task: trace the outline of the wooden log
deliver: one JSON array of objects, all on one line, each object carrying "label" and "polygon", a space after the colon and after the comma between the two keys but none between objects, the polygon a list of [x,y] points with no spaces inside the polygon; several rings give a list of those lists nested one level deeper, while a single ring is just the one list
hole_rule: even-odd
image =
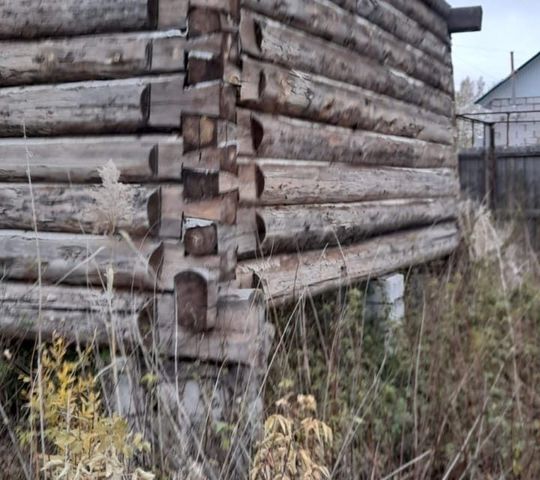
[{"label": "wooden log", "polygon": [[2,335],[18,338],[36,339],[40,330],[43,339],[52,339],[55,333],[61,335],[69,341],[85,343],[111,344],[113,337],[118,343],[133,342],[135,330],[138,324],[146,323],[153,315],[155,299],[154,294],[139,294],[117,291],[112,293],[106,289],[31,284],[19,282],[1,282],[0,287],[0,331]]},{"label": "wooden log", "polygon": [[260,250],[265,254],[275,254],[279,252],[292,252],[310,249],[320,249],[327,246],[348,245],[376,235],[424,225],[429,225],[457,217],[457,202],[454,196],[434,199],[421,199],[385,200],[359,203],[282,206],[257,208],[258,242]]},{"label": "wooden log", "polygon": [[186,254],[193,256],[203,256],[217,254],[218,252],[218,244],[217,225],[213,222],[205,220],[190,218],[185,218],[183,225],[183,240]]},{"label": "wooden log", "polygon": [[421,0],[385,0],[392,6],[420,24],[444,41],[449,42],[450,39],[446,20],[430,8]]},{"label": "wooden log", "polygon": [[451,15],[452,7],[444,0],[422,0],[425,4],[443,18],[446,19]]},{"label": "wooden log", "polygon": [[177,321],[180,326],[192,332],[201,332],[208,331],[214,328],[217,321],[218,277],[215,272],[211,272],[201,269],[194,268],[178,273],[175,278],[175,292]]},{"label": "wooden log", "polygon": [[177,28],[181,30],[183,35],[185,36],[187,32],[187,20],[188,16],[189,0],[157,0],[157,19],[154,19],[156,7],[156,0],[149,0],[148,6],[153,25],[154,24],[160,29],[170,29]]},{"label": "wooden log", "polygon": [[184,151],[188,152],[211,146],[236,146],[236,124],[227,121],[201,116],[187,115],[182,117],[182,134],[184,145]]},{"label": "wooden log", "polygon": [[181,114],[196,114],[228,118],[234,114],[234,97],[231,87],[221,85],[221,82],[207,82],[184,90],[184,75],[178,74],[152,77],[143,77],[117,80],[71,83],[66,84],[8,88],[0,89],[0,122],[1,136],[11,136],[22,135],[24,130],[30,135],[75,133],[126,132],[135,132],[144,129],[179,129]]},{"label": "wooden log", "polygon": [[177,72],[185,69],[186,40],[178,30],[164,32],[149,32],[91,36],[33,41],[0,42],[0,85],[4,86],[25,84],[129,77],[149,73]]},{"label": "wooden log", "polygon": [[131,136],[114,136],[58,138],[0,139],[0,180],[5,181],[28,181],[28,172],[33,181],[82,183],[100,180],[100,171],[109,161],[113,161],[120,173],[120,182],[134,182],[158,180],[179,180],[181,176],[181,167],[184,162],[193,163],[196,159],[191,156],[184,157],[182,139],[175,135],[148,135],[139,137]]},{"label": "wooden log", "polygon": [[[389,199],[458,196],[459,184],[455,170],[442,168],[434,169],[421,169],[390,167],[360,167],[337,163],[320,162],[296,160],[281,160],[257,159],[256,164],[263,179],[261,193],[254,196],[248,196],[246,191],[240,190],[242,205],[294,205],[328,203],[342,203]],[[241,158],[241,162],[252,160]]]},{"label": "wooden log", "polygon": [[188,53],[187,68],[188,76],[187,80],[188,84],[192,85],[201,82],[216,80],[223,78],[223,58],[221,54],[215,55],[204,52],[193,51]]},{"label": "wooden log", "polygon": [[424,52],[403,42],[399,39],[360,16],[354,16],[328,0],[298,0],[294,2],[283,2],[279,0],[244,0],[244,5],[258,12],[286,23],[361,53],[388,67],[397,69],[447,93],[452,93],[452,71],[450,66],[443,64]]},{"label": "wooden log", "polygon": [[184,271],[192,269],[202,269],[216,275],[220,281],[224,279],[222,277],[226,272],[222,272],[222,259],[220,255],[211,255],[203,257],[193,257],[186,255],[183,244],[176,241],[165,240],[163,243],[163,253],[162,262],[159,275],[159,284],[160,288],[166,291],[174,291],[175,287],[175,280],[178,274]]},{"label": "wooden log", "polygon": [[450,51],[448,38],[442,39],[437,36],[413,19],[408,17],[384,0],[373,2],[369,0],[332,0],[333,2],[351,12],[362,16],[406,43],[415,47],[438,59],[442,64],[451,64]]},{"label": "wooden log", "polygon": [[160,212],[159,189],[155,187],[147,187],[139,185],[120,185],[113,190],[103,186],[37,184],[31,187],[26,184],[8,184],[0,184],[0,228],[5,229],[37,230],[41,232],[105,233],[123,230],[131,235],[142,236],[155,234],[159,228]]},{"label": "wooden log", "polygon": [[264,367],[266,363],[266,353],[268,349],[268,341],[272,334],[272,328],[266,321],[266,307],[264,299],[258,290],[248,289],[229,289],[219,294],[216,325],[212,331],[198,333],[187,331],[180,326],[169,321],[171,317],[170,312],[174,312],[174,300],[169,296],[163,296],[158,305],[159,315],[158,325],[146,337],[146,343],[150,346],[154,345],[163,355],[178,358],[191,358],[203,361],[212,361],[242,363],[256,367]]},{"label": "wooden log", "polygon": [[41,0],[22,0],[15,2],[11,0],[1,0],[0,5],[0,38],[28,38],[56,36],[77,35],[102,32],[111,32],[157,28],[169,29],[185,27],[188,4],[187,0],[119,0],[112,2],[108,0],[49,0],[45,2]]},{"label": "wooden log", "polygon": [[296,254],[275,255],[269,258],[239,262],[237,273],[239,278],[247,279],[254,274],[259,278],[267,298],[277,304],[291,302],[307,294],[317,294],[327,290],[345,286],[403,268],[428,262],[452,253],[459,244],[458,230],[453,222],[437,226],[412,230],[383,236],[351,246],[330,248],[319,251],[313,251]]},{"label": "wooden log", "polygon": [[476,7],[454,8],[449,10],[447,18],[448,24],[449,33],[473,32],[480,31],[482,27],[483,10],[481,6]]},{"label": "wooden log", "polygon": [[240,35],[242,50],[253,56],[281,65],[289,69],[293,68],[327,77],[336,80],[352,84],[414,104],[449,117],[452,111],[453,101],[452,97],[416,79],[386,67],[364,55],[292,28],[287,27],[266,17],[242,10],[240,26]]},{"label": "wooden log", "polygon": [[451,145],[454,139],[452,122],[448,117],[440,116],[413,105],[351,85],[296,70],[289,70],[272,65],[255,61],[244,56],[242,64],[241,101],[244,106],[268,112],[284,114],[351,128],[368,130],[393,135],[409,137]]},{"label": "wooden log", "polygon": [[[204,8],[197,7],[189,9],[188,22],[189,26],[188,33],[189,38],[221,32],[235,32],[237,25],[237,13],[231,14],[225,12],[208,8],[204,7]],[[237,6],[233,8],[237,11]]]},{"label": "wooden log", "polygon": [[217,222],[231,225],[235,223],[238,200],[238,194],[234,192],[217,196],[209,199],[199,200],[190,200],[185,198],[184,194],[183,187],[175,185],[164,185],[160,187],[160,202],[161,208],[160,231],[160,236],[180,239],[183,234],[183,222],[190,219],[196,219],[200,221],[204,221]]},{"label": "wooden log", "polygon": [[43,285],[39,288],[25,283],[1,282],[0,287],[0,334],[17,338],[35,339],[40,331],[44,339],[52,338],[55,332],[68,340],[84,344],[93,343],[111,345],[113,329],[117,343],[129,347],[141,342],[147,348],[167,356],[204,360],[247,363],[256,366],[265,352],[266,330],[266,307],[260,291],[247,289],[226,289],[219,293],[216,325],[212,331],[197,333],[181,327],[176,320],[174,294],[162,294],[150,292],[114,292],[112,296],[105,289],[98,289]]},{"label": "wooden log", "polygon": [[83,285],[87,284],[102,285],[106,283],[106,274],[111,268],[114,273],[114,285],[118,287],[129,287],[134,286],[153,289],[156,284],[163,255],[163,247],[161,242],[142,240],[132,241],[104,236],[51,233],[37,233],[13,230],[0,230],[0,264],[4,278],[19,280],[36,280],[40,274],[45,283],[58,282]]},{"label": "wooden log", "polygon": [[347,128],[324,125],[282,116],[263,114],[238,108],[237,115],[239,129],[239,154],[270,158],[345,162],[357,165],[377,165],[413,167],[453,167],[458,162],[454,147],[419,140],[380,134],[368,131],[352,130]]},{"label": "wooden log", "polygon": [[237,7],[237,2],[234,0],[190,0],[190,7],[195,8],[202,8],[221,11],[234,14]]}]

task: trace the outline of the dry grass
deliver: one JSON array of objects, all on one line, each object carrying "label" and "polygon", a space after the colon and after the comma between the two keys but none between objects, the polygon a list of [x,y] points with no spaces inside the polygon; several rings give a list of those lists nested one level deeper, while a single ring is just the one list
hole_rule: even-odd
[{"label": "dry grass", "polygon": [[[264,393],[267,418],[282,418],[286,425],[298,424],[294,412],[276,401],[283,398],[297,398],[297,394],[314,395],[318,411],[310,414],[311,421],[332,428],[333,442],[318,443],[312,469],[336,479],[405,479],[540,478],[539,438],[540,434],[540,299],[536,256],[514,243],[514,230],[496,228],[484,210],[479,213],[468,209],[462,223],[466,241],[451,261],[407,272],[407,320],[393,332],[392,348],[388,348],[386,327],[367,321],[364,314],[365,285],[313,299],[308,297],[288,312],[273,312],[278,332],[264,386],[259,386],[260,377],[248,368],[175,361],[163,362],[152,348],[129,353],[122,348],[96,349],[88,367],[101,381],[104,411],[110,414],[119,409],[118,385],[127,385],[139,402],[123,407],[122,412],[153,446],[151,453],[135,458],[136,466],[154,471],[160,479],[219,480],[248,478],[250,457],[266,473],[279,452],[264,438],[256,453],[248,448],[261,414],[259,400]],[[0,436],[0,455],[4,455],[9,478],[39,478],[32,452],[15,442],[15,432],[27,424],[19,374],[36,376],[37,360],[32,344],[5,339],[0,347],[7,350],[0,363],[2,389],[0,401],[3,426]],[[300,428],[288,439],[286,460],[305,455]],[[307,478],[300,473],[306,466],[295,462],[289,478]],[[111,346],[115,344],[113,312],[101,312],[110,319]],[[42,438],[45,433],[35,417],[33,423]],[[83,350],[73,344],[72,355]],[[248,389],[249,402],[241,400]],[[244,477],[237,476],[240,469],[247,473]]]}]

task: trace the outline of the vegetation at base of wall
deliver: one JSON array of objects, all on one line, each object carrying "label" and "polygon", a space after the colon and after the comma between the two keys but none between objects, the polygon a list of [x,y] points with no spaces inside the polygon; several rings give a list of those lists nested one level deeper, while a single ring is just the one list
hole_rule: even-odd
[{"label": "vegetation at base of wall", "polygon": [[364,286],[318,299],[307,299],[292,311],[276,314],[278,348],[267,389],[267,404],[270,408],[286,392],[310,393],[318,400],[318,417],[333,430],[335,439],[332,451],[332,479],[405,478],[421,479],[500,478],[540,478],[540,281],[529,267],[517,283],[510,281],[504,253],[505,245],[499,245],[489,254],[474,259],[465,247],[449,263],[433,268],[407,273],[406,318],[400,326],[367,320],[364,308]]},{"label": "vegetation at base of wall", "polygon": [[[466,233],[472,229],[494,233],[494,225],[482,218],[463,221],[464,245],[452,259],[406,273],[406,317],[400,325],[372,321],[365,314],[366,285],[316,298],[306,297],[288,311],[272,312],[276,331],[266,386],[266,426],[252,456],[250,479],[433,479],[540,478],[540,280],[535,256],[526,255],[505,237],[492,240]],[[1,382],[0,405],[9,417],[0,442],[0,454],[15,463],[18,453],[35,472],[49,462],[50,478],[59,478],[58,469],[79,464],[76,443],[98,440],[108,460],[118,454],[123,474],[136,472],[138,457],[131,455],[143,440],[126,431],[125,421],[101,409],[95,374],[114,363],[113,352],[92,358],[96,365],[89,366],[89,353],[55,344],[42,351],[43,427],[37,394],[37,351],[7,343],[0,364]],[[239,438],[249,427],[241,426],[236,417],[215,420],[218,387],[202,381],[214,378],[214,370],[230,378],[231,389],[243,376],[215,364],[207,375],[191,362],[191,367],[178,365],[179,371],[192,375],[208,404],[199,404],[208,432],[200,437],[201,442],[216,444],[216,458],[179,457],[186,469],[174,468],[161,461],[168,449],[185,441],[184,430],[155,438],[149,469],[165,480],[204,480],[212,478],[203,472],[207,463],[221,467],[223,478],[241,479],[231,475]],[[156,394],[162,372],[158,367],[132,373],[151,395]],[[176,412],[163,410],[166,401],[153,410],[160,425],[185,424],[190,417],[176,418]],[[16,425],[25,441],[2,451],[2,446],[10,442]],[[111,426],[119,435],[104,439]],[[23,405],[30,401],[30,423]],[[75,408],[87,413],[62,415]],[[75,445],[66,439],[77,432]],[[170,405],[180,401],[174,392]],[[10,472],[10,479],[26,478]],[[79,419],[91,418],[93,422],[79,423]],[[120,443],[130,451],[121,452]]]},{"label": "vegetation at base of wall", "polygon": [[56,337],[50,345],[45,346],[39,356],[38,363],[33,375],[20,378],[26,386],[23,393],[28,411],[26,427],[20,428],[19,437],[23,446],[28,446],[36,466],[35,470],[42,472],[45,478],[80,480],[106,479],[121,480],[128,478],[132,480],[151,480],[155,478],[153,474],[133,466],[135,454],[150,449],[140,433],[130,433],[127,421],[118,415],[105,415],[95,373],[88,369],[91,352],[87,350],[73,360],[67,358],[67,346],[62,338]]}]

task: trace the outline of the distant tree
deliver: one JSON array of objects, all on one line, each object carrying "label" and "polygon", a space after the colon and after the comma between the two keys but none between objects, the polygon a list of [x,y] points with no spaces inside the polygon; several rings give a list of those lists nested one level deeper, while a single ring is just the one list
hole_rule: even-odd
[{"label": "distant tree", "polygon": [[[456,91],[455,95],[456,107],[456,113],[472,113],[479,112],[483,109],[473,103],[484,94],[486,85],[482,76],[475,80],[468,76],[461,81],[460,86]],[[472,123],[466,120],[458,120],[457,124],[458,130],[458,148],[469,148],[472,144],[473,128]],[[481,130],[478,133],[480,137],[484,134]]]}]

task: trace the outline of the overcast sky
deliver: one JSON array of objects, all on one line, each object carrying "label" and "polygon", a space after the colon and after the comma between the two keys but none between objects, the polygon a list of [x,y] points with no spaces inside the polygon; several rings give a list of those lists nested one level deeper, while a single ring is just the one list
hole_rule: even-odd
[{"label": "overcast sky", "polygon": [[473,33],[461,33],[453,35],[453,58],[456,84],[459,85],[460,81],[467,76],[474,78],[482,76],[485,80],[488,88],[492,86],[510,73],[510,51],[514,50],[516,69],[540,50],[540,0],[447,0],[449,4],[455,7],[482,5],[484,13],[482,31]]}]

